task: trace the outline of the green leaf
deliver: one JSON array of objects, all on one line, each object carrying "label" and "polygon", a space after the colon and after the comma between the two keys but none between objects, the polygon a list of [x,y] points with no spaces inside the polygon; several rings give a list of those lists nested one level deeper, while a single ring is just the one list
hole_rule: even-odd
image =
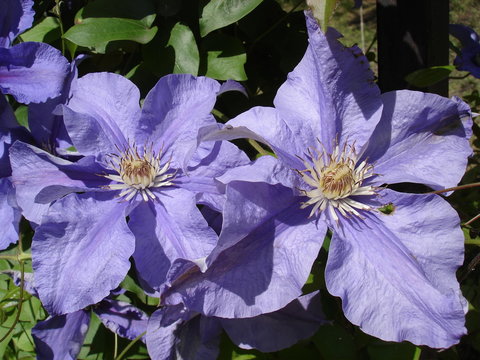
[{"label": "green leaf", "polygon": [[173,73],[186,73],[194,75],[198,75],[199,63],[200,61],[198,48],[193,34],[189,27],[180,23],[176,23],[171,31],[170,38],[166,46],[172,47],[174,51],[175,62],[174,66]]},{"label": "green leaf", "polygon": [[27,31],[21,34],[21,39],[26,42],[28,41],[52,43],[54,41],[60,38],[61,35],[60,26],[57,18],[53,17],[47,17]]},{"label": "green leaf", "polygon": [[20,105],[15,111],[15,116],[17,120],[18,123],[22,126],[28,129],[28,107],[24,105]]},{"label": "green leaf", "polygon": [[455,68],[452,64],[447,66],[436,66],[415,71],[406,76],[405,80],[412,85],[421,88],[430,86],[435,84],[442,80],[446,79]]},{"label": "green leaf", "polygon": [[329,22],[336,6],[337,0],[306,0],[307,4],[312,11],[313,15],[318,22],[321,26],[323,32],[325,32],[327,28]]},{"label": "green leaf", "polygon": [[203,54],[206,55],[206,69],[201,69],[199,73],[218,80],[226,80],[231,79],[239,81],[248,80],[244,68],[246,61],[246,54],[240,39],[230,37],[226,35],[218,33],[206,38],[203,44]]},{"label": "green leaf", "polygon": [[142,22],[147,27],[151,27],[156,15],[154,0],[138,0],[134,1],[128,0],[117,0],[113,1],[109,0],[97,0],[95,1],[91,1],[76,15],[76,22],[81,21],[84,19],[93,17],[98,18],[122,18],[138,20]]},{"label": "green leaf", "polygon": [[77,45],[89,48],[99,53],[105,53],[107,44],[112,41],[125,40],[134,41],[143,44],[145,44],[152,40],[157,31],[157,27],[149,28],[144,25],[141,21],[121,18],[87,18],[72,27],[64,34],[64,38]]},{"label": "green leaf", "polygon": [[199,21],[201,37],[203,37],[215,30],[231,24],[241,19],[257,7],[263,0],[211,0],[203,9],[201,17]]}]

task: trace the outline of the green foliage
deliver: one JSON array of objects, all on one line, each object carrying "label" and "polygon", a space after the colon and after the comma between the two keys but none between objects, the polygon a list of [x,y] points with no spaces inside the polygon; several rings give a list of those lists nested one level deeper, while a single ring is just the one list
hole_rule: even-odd
[{"label": "green foliage", "polygon": [[257,7],[263,0],[211,0],[203,9],[199,23],[201,36],[203,37],[215,30],[231,24],[241,19]]},{"label": "green foliage", "polygon": [[156,27],[150,28],[146,27],[142,21],[129,19],[117,18],[87,18],[82,20],[76,25],[71,28],[64,34],[64,38],[79,46],[86,47],[97,53],[105,53],[107,45],[112,41],[125,40],[134,41],[140,43],[145,44],[152,40],[157,31]]},{"label": "green foliage", "polygon": [[412,85],[419,88],[427,87],[435,84],[447,78],[455,68],[452,64],[448,66],[436,66],[428,68],[415,71],[406,76],[405,80]]},{"label": "green foliage", "polygon": [[323,32],[325,32],[328,26],[330,20],[333,14],[337,1],[338,0],[306,0],[307,5],[308,5],[317,21],[321,26]]}]

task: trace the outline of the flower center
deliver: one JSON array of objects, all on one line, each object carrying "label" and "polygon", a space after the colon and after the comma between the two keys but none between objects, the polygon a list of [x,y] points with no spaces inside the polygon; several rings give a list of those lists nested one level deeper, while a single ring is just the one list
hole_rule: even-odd
[{"label": "flower center", "polygon": [[124,197],[127,201],[132,199],[138,193],[140,193],[144,201],[157,198],[151,190],[154,188],[169,186],[173,185],[173,181],[177,172],[169,172],[170,160],[161,166],[161,153],[157,155],[153,152],[152,147],[145,149],[143,155],[140,155],[138,149],[135,145],[123,151],[120,151],[120,155],[111,153],[108,167],[113,170],[118,174],[105,175],[105,177],[118,183],[108,185],[107,188],[114,190],[122,190],[119,196]]},{"label": "flower center", "polygon": [[309,148],[306,159],[301,158],[305,166],[304,170],[298,171],[302,178],[311,188],[299,190],[310,199],[302,204],[301,208],[305,208],[309,206],[313,206],[309,216],[323,211],[327,209],[335,221],[339,221],[338,213],[346,217],[351,214],[361,217],[358,210],[371,210],[371,207],[358,201],[352,199],[351,196],[372,195],[376,194],[374,186],[362,186],[364,180],[373,176],[373,166],[364,161],[358,164],[358,158],[353,146],[349,146],[345,144],[342,149],[336,144],[334,148],[332,154],[327,154],[326,149],[320,150]]}]

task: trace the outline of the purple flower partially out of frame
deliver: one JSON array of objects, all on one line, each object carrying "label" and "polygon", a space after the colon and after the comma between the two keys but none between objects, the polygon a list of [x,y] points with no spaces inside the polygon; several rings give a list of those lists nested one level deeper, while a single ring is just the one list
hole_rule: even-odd
[{"label": "purple flower partially out of frame", "polygon": [[460,52],[454,60],[454,64],[458,70],[469,71],[475,78],[480,78],[480,38],[474,30],[467,26],[460,24],[449,24],[449,30],[450,34],[457,38],[460,42],[462,46]]},{"label": "purple flower partially out of frame", "polygon": [[68,74],[69,66],[67,59],[61,55],[60,51],[45,43],[31,42],[26,42],[11,46],[14,39],[32,25],[34,14],[32,8],[34,0],[3,0],[0,15],[0,92],[13,95],[17,101],[24,103],[33,103],[43,102],[60,94],[65,78]]},{"label": "purple flower partially out of frame", "polygon": [[72,312],[98,302],[120,283],[130,267],[129,259],[132,253],[141,283],[152,292],[161,290],[171,263],[177,259],[193,261],[201,266],[218,239],[214,231],[210,228],[197,207],[197,203],[204,203],[215,209],[221,209],[224,200],[214,179],[231,167],[248,163],[248,158],[232,144],[211,143],[196,149],[198,128],[216,124],[211,112],[218,94],[231,88],[229,83],[222,87],[216,80],[188,75],[172,75],[162,78],[147,96],[142,109],[139,105],[140,93],[136,86],[124,77],[109,73],[93,73],[76,80],[68,106],[63,106],[64,124],[77,151],[85,156],[76,162],[64,160],[28,144],[17,142],[9,149],[18,201],[27,219],[38,224],[32,244],[32,255],[38,293],[45,307],[52,315]]},{"label": "purple flower partially out of frame", "polygon": [[18,230],[21,217],[21,211],[17,204],[15,196],[15,190],[12,185],[11,180],[11,169],[8,155],[10,146],[17,140],[21,139],[25,141],[29,138],[28,133],[25,128],[21,127],[17,122],[12,109],[3,95],[0,93],[0,229],[2,229],[2,234],[0,237],[0,250],[6,249],[10,244],[15,243],[18,239]]},{"label": "purple flower partially out of frame", "polygon": [[184,359],[211,360],[218,357],[221,332],[223,328],[234,343],[244,349],[257,349],[263,352],[272,352],[281,350],[313,335],[321,325],[326,322],[321,310],[320,295],[316,292],[296,298],[284,308],[275,312],[245,319],[224,319],[204,316],[190,311],[181,304],[163,307],[155,312],[149,319],[146,338],[147,347],[150,357],[154,360],[171,360],[179,358]]},{"label": "purple flower partially out of frame", "polygon": [[[92,312],[98,317],[105,327],[122,337],[132,340],[142,335],[141,341],[145,341],[144,333],[146,333],[148,317],[144,312],[128,303],[116,300],[110,296],[89,308],[62,315],[52,316],[43,321],[39,321],[32,329],[32,335],[36,348],[36,355],[38,360],[49,360],[53,359],[76,360],[84,342],[89,326]],[[32,295],[38,297],[35,285],[33,273],[24,273],[23,288]],[[17,271],[3,272],[12,278],[16,286],[21,286],[21,273]],[[111,295],[122,293],[123,289],[114,291]]]},{"label": "purple flower partially out of frame", "polygon": [[333,231],[325,274],[327,287],[330,293],[341,298],[345,316],[368,333],[388,341],[407,341],[443,349],[457,343],[465,332],[464,321],[466,304],[454,273],[463,261],[464,240],[458,216],[448,203],[438,195],[400,193],[383,185],[407,182],[425,184],[434,189],[442,189],[457,185],[464,173],[471,150],[469,143],[472,121],[469,107],[458,99],[450,99],[414,91],[394,91],[380,95],[365,57],[357,47],[346,48],[337,40],[341,35],[332,28],[324,35],[313,18],[307,13],[309,45],[304,57],[279,90],[274,101],[275,108],[256,107],[229,121],[221,131],[202,129],[200,141],[249,137],[268,144],[278,157],[262,156],[253,164],[233,169],[217,180],[226,184],[227,199],[223,213],[224,224],[217,246],[206,260],[207,270],[203,272],[187,266],[188,277],[184,275],[185,268],[171,274],[171,288],[164,294],[163,303],[184,303],[188,308],[210,316],[228,317],[249,317],[280,308],[300,294],[328,228]]}]

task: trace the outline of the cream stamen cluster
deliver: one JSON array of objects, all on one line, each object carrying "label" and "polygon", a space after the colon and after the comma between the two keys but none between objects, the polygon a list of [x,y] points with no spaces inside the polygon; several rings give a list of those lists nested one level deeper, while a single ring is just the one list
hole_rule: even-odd
[{"label": "cream stamen cluster", "polygon": [[140,155],[137,147],[134,145],[123,151],[119,151],[120,155],[116,154],[110,154],[109,167],[118,174],[105,175],[105,177],[118,183],[116,184],[110,184],[107,188],[114,190],[122,190],[119,195],[129,201],[138,193],[140,193],[144,201],[152,200],[156,198],[155,194],[150,189],[173,185],[172,180],[175,178],[176,172],[168,172],[170,165],[170,160],[161,166],[161,153],[157,155],[152,149],[152,146],[144,150],[144,154]]},{"label": "cream stamen cluster", "polygon": [[351,196],[372,195],[376,193],[374,186],[362,186],[363,181],[373,175],[373,166],[369,164],[365,160],[358,164],[358,157],[353,146],[349,146],[346,144],[341,148],[337,143],[334,147],[332,154],[328,154],[324,148],[320,151],[316,149],[308,149],[308,159],[301,158],[306,168],[298,172],[305,182],[314,189],[308,190],[299,190],[310,199],[303,203],[301,208],[305,208],[309,206],[313,206],[309,216],[311,216],[317,212],[321,212],[328,208],[328,210],[334,220],[338,222],[338,215],[336,209],[342,215],[346,217],[351,214],[361,217],[357,209],[366,210],[371,210],[371,207],[352,199]]}]

